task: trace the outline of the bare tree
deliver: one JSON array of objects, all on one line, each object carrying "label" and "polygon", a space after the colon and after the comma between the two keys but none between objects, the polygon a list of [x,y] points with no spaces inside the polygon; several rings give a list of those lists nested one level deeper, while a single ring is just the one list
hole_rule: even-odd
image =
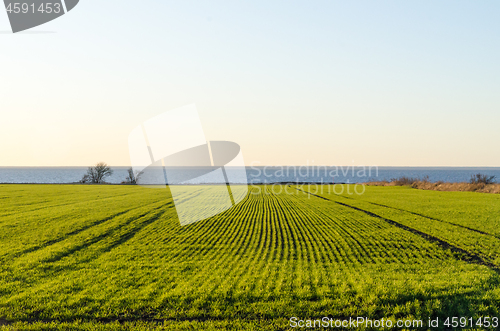
[{"label": "bare tree", "polygon": [[127,169],[127,173],[128,173],[126,178],[125,181],[122,182],[122,184],[138,184],[138,182],[143,173],[142,171],[134,171],[132,167],[131,167]]},{"label": "bare tree", "polygon": [[90,167],[87,169],[87,173],[84,175],[80,181],[80,183],[87,183],[100,184],[105,182],[104,179],[112,175],[113,171],[107,164],[103,162],[99,162],[94,166]]}]

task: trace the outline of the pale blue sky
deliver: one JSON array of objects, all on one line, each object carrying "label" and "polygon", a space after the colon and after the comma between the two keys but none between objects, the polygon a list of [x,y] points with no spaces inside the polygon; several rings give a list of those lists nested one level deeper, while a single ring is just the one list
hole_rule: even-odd
[{"label": "pale blue sky", "polygon": [[129,165],[127,140],[129,132],[141,122],[164,111],[192,103],[197,105],[207,139],[235,141],[240,144],[247,164],[278,165],[322,164],[329,165],[500,166],[500,18],[500,2],[493,1],[187,1],[81,0],[79,5],[67,15],[29,31],[50,33],[8,34],[10,28],[5,11],[0,11],[0,123],[0,166],[89,165],[103,160],[113,165]]}]

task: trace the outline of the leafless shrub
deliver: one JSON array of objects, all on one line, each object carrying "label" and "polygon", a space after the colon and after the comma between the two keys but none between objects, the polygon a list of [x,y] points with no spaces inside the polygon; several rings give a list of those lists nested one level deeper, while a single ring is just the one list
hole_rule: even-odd
[{"label": "leafless shrub", "polygon": [[412,186],[414,183],[419,181],[419,179],[410,177],[402,176],[403,177],[395,178],[391,179],[391,182],[395,184],[393,185],[400,186]]},{"label": "leafless shrub", "polygon": [[495,183],[496,176],[490,176],[483,174],[477,173],[479,174],[472,175],[470,180],[469,183],[472,184],[482,184],[487,185]]},{"label": "leafless shrub", "polygon": [[90,181],[89,177],[86,173],[79,182],[79,183],[83,184],[91,182]]},{"label": "leafless shrub", "polygon": [[127,169],[127,175],[126,179],[121,183],[124,184],[130,184],[134,185],[138,184],[139,180],[143,173],[142,171],[134,171],[132,167],[131,167]]}]

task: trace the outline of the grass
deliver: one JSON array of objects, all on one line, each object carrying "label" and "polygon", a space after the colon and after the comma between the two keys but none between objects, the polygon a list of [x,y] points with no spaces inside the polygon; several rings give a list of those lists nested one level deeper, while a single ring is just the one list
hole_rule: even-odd
[{"label": "grass", "polygon": [[[354,186],[253,186],[247,198],[235,207],[208,219],[181,228],[169,191],[130,186],[28,185],[2,185],[0,189],[0,330],[223,330],[289,330],[291,316],[310,319],[326,316],[337,318],[357,317],[403,319],[421,319],[426,323],[428,318],[498,316],[500,303],[500,279],[497,268],[500,264],[500,196],[466,192],[444,192],[416,190],[408,187],[368,187],[363,195],[351,194]],[[191,195],[204,188],[199,186],[188,189]]]}]

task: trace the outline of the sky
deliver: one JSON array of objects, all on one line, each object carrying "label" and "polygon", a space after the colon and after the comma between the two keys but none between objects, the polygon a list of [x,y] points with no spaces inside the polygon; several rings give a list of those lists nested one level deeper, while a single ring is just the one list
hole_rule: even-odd
[{"label": "sky", "polygon": [[115,166],[129,166],[128,135],[139,124],[163,112],[190,104],[196,104],[207,140],[229,140],[240,144],[246,165],[367,165],[390,166],[500,166],[500,19],[500,1],[275,1],[107,0],[82,0],[71,12],[53,21],[19,34],[12,34],[6,12],[0,9],[0,166],[87,166],[102,161]]}]

